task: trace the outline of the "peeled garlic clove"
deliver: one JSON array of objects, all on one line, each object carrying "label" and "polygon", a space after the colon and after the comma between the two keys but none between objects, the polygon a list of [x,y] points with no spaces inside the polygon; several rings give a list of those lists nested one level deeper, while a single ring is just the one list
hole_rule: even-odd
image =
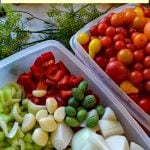
[{"label": "peeled garlic clove", "polygon": [[24,132],[28,132],[29,131],[34,127],[36,123],[36,119],[34,115],[30,113],[29,113],[25,115],[23,119],[22,128],[23,133]]},{"label": "peeled garlic clove", "polygon": [[57,103],[56,99],[51,97],[52,98],[47,98],[46,101],[46,107],[49,113],[52,115],[57,108]]},{"label": "peeled garlic clove", "polygon": [[56,109],[54,113],[54,119],[58,122],[62,122],[64,119],[66,115],[65,111],[65,107],[60,107]]},{"label": "peeled garlic clove", "polygon": [[46,109],[43,109],[39,111],[36,113],[36,120],[38,121],[42,118],[48,117],[48,113]]},{"label": "peeled garlic clove", "polygon": [[37,145],[42,146],[46,146],[46,145],[48,141],[48,132],[43,131],[41,128],[36,128],[38,129],[35,129],[32,135],[32,139]]},{"label": "peeled garlic clove", "polygon": [[40,126],[44,131],[51,132],[55,131],[57,128],[57,124],[54,118],[55,117],[48,115],[50,116],[40,119],[39,122]]},{"label": "peeled garlic clove", "polygon": [[144,150],[144,148],[143,148],[139,145],[134,142],[131,142],[130,145],[130,150]]},{"label": "peeled garlic clove", "polygon": [[38,97],[42,97],[46,95],[47,93],[47,91],[45,90],[33,90],[32,92],[33,96]]}]

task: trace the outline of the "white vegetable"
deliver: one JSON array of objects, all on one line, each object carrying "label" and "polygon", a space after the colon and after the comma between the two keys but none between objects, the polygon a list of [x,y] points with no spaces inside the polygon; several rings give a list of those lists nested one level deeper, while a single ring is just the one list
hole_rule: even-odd
[{"label": "white vegetable", "polygon": [[18,122],[15,122],[11,130],[8,134],[7,137],[9,138],[13,138],[16,134],[19,128],[19,126]]},{"label": "white vegetable", "polygon": [[28,112],[34,114],[36,114],[39,110],[44,109],[47,107],[44,105],[37,105],[33,103],[29,100],[28,103]]},{"label": "white vegetable", "polygon": [[27,132],[31,130],[35,125],[36,123],[36,119],[34,115],[30,113],[29,113],[25,115],[23,121],[22,126],[22,130],[23,132]]},{"label": "white vegetable", "polygon": [[64,119],[66,115],[65,111],[65,107],[60,107],[56,109],[54,113],[54,119],[58,122],[62,122]]},{"label": "white vegetable", "polygon": [[130,145],[130,150],[144,150],[144,148],[143,148],[139,145],[134,142],[131,142]]},{"label": "white vegetable", "polygon": [[106,107],[105,110],[105,112],[101,119],[102,120],[108,120],[117,121],[117,118],[114,112],[110,107]]},{"label": "white vegetable", "polygon": [[91,133],[89,137],[88,138],[89,142],[90,142],[98,148],[98,150],[111,150],[108,146],[103,137],[102,136],[95,133]]},{"label": "white vegetable", "polygon": [[49,115],[48,117],[42,118],[39,120],[39,124],[40,126],[44,131],[51,132],[55,131],[57,128],[57,124],[54,118],[54,117]]},{"label": "white vegetable", "polygon": [[84,144],[88,141],[88,137],[90,136],[90,134],[94,132],[95,131],[93,131],[88,128],[84,128],[75,133],[72,139],[71,145],[72,149],[73,150],[81,150],[82,147],[86,145]]},{"label": "white vegetable", "polygon": [[45,90],[33,90],[32,92],[33,96],[38,97],[42,97],[46,95],[47,93],[47,91]]},{"label": "white vegetable", "polygon": [[2,120],[0,120],[0,127],[3,131],[5,135],[6,137],[8,133],[8,130],[6,122]]},{"label": "white vegetable", "polygon": [[86,127],[86,123],[87,119],[93,116],[95,116],[99,117],[97,111],[94,109],[92,109],[92,110],[88,112],[88,116],[87,117],[80,125],[82,127]]},{"label": "white vegetable", "polygon": [[96,146],[88,141],[85,143],[84,143],[83,147],[79,150],[99,150]]},{"label": "white vegetable", "polygon": [[36,120],[38,121],[42,118],[48,117],[48,113],[46,109],[42,109],[36,113]]},{"label": "white vegetable", "polygon": [[121,125],[120,122],[111,121],[107,120],[99,120],[99,122],[98,122],[101,132],[104,137],[104,138],[114,135],[120,135],[124,133],[124,130]]},{"label": "white vegetable", "polygon": [[52,132],[51,136],[52,138],[52,142],[54,146],[57,150],[62,150],[66,148],[69,144],[72,138],[73,134],[73,132],[71,128],[64,123],[63,122],[59,124],[58,125],[58,126],[56,130],[57,131]]},{"label": "white vegetable", "polygon": [[46,101],[46,107],[49,113],[52,115],[57,108],[57,102],[55,98],[47,98]]},{"label": "white vegetable", "polygon": [[32,135],[32,139],[37,145],[41,146],[45,146],[47,144],[48,140],[48,132],[43,131],[41,128],[36,128],[38,129],[35,129]]},{"label": "white vegetable", "polygon": [[107,137],[109,138],[105,139],[107,144],[110,146],[111,150],[129,150],[129,144],[125,136],[115,135],[116,136]]}]

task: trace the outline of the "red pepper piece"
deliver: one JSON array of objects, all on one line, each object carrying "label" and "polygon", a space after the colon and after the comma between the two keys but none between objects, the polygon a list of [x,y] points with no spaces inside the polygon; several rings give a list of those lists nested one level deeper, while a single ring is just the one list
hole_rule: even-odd
[{"label": "red pepper piece", "polygon": [[67,99],[72,96],[72,90],[61,90],[60,93],[61,98],[63,99]]},{"label": "red pepper piece", "polygon": [[44,73],[44,68],[40,66],[34,65],[31,67],[30,68],[32,73],[35,78],[39,80],[40,79],[43,77]]},{"label": "red pepper piece", "polygon": [[43,60],[41,56],[39,57],[35,60],[34,65],[38,66],[42,66],[43,64]]},{"label": "red pepper piece", "polygon": [[70,85],[69,86],[70,76],[69,75],[65,75],[58,83],[58,88],[65,89],[67,89]]},{"label": "red pepper piece", "polygon": [[43,53],[41,56],[44,62],[51,60],[55,60],[55,58],[52,52],[45,52],[47,53]]},{"label": "red pepper piece", "polygon": [[60,97],[55,97],[57,101],[58,105],[58,107],[65,106],[67,105],[67,101],[63,99]]},{"label": "red pepper piece", "polygon": [[53,86],[56,87],[57,86],[57,82],[47,79],[46,78],[46,83],[48,86],[52,86],[53,88]]},{"label": "red pepper piece", "polygon": [[70,79],[70,85],[73,87],[79,86],[78,85],[83,79],[83,77],[79,76],[80,77],[76,77],[75,75],[72,75]]},{"label": "red pepper piece", "polygon": [[66,67],[62,61],[60,61],[56,64],[59,68],[59,69],[64,71],[65,75],[70,75],[70,72]]},{"label": "red pepper piece", "polygon": [[54,65],[49,66],[45,73],[46,76],[48,76],[52,74],[55,74],[57,72],[58,68],[56,64],[52,64]]},{"label": "red pepper piece", "polygon": [[46,61],[43,65],[43,67],[47,68],[55,63],[55,60],[48,60],[50,61]]},{"label": "red pepper piece", "polygon": [[23,87],[25,91],[25,93],[31,93],[34,88],[34,84],[31,78],[30,74],[26,73],[24,73],[20,75],[17,81],[17,83],[18,83],[23,86]]},{"label": "red pepper piece", "polygon": [[39,81],[36,87],[36,90],[47,90],[47,88],[46,81],[43,79],[39,80]]}]

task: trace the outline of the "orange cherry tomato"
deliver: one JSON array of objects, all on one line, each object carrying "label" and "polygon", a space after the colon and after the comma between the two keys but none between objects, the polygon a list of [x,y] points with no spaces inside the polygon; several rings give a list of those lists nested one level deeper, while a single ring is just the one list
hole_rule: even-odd
[{"label": "orange cherry tomato", "polygon": [[114,27],[121,26],[123,25],[123,13],[116,13],[112,15],[110,19],[111,25],[116,26]]},{"label": "orange cherry tomato", "polygon": [[147,21],[147,19],[143,16],[136,16],[133,21],[133,27],[137,29],[143,29]]},{"label": "orange cherry tomato", "polygon": [[148,39],[150,42],[150,22],[146,23],[146,25],[144,27],[144,33],[145,35]]},{"label": "orange cherry tomato", "polygon": [[146,38],[145,34],[139,33],[137,34],[136,34],[133,40],[134,45],[138,48],[141,48],[146,45],[147,41],[147,36]]}]

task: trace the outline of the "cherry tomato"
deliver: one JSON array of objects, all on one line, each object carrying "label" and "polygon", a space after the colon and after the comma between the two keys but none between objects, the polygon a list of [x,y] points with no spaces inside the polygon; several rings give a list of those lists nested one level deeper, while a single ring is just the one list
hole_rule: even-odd
[{"label": "cherry tomato", "polygon": [[124,23],[127,24],[131,24],[136,16],[137,15],[135,11],[133,9],[129,9],[131,10],[126,10],[128,11],[124,12]]},{"label": "cherry tomato", "polygon": [[109,62],[117,61],[117,58],[115,57],[111,57],[109,60]]},{"label": "cherry tomato", "polygon": [[124,41],[118,40],[120,41],[116,41],[114,46],[116,51],[117,52],[122,49],[126,48],[126,43]]},{"label": "cherry tomato", "polygon": [[105,17],[101,19],[98,24],[105,23],[108,25],[110,25],[110,21],[109,17]]},{"label": "cherry tomato", "polygon": [[105,35],[109,36],[110,37],[114,37],[116,33],[116,31],[115,27],[111,26],[109,26],[106,30]]},{"label": "cherry tomato", "polygon": [[128,49],[121,49],[118,53],[117,55],[117,59],[125,65],[127,65],[131,63],[133,59],[133,53]]},{"label": "cherry tomato", "polygon": [[143,71],[143,65],[140,63],[135,63],[133,67],[133,69],[139,71]]},{"label": "cherry tomato", "polygon": [[149,69],[144,69],[143,74],[145,80],[150,80],[150,69],[148,68]]},{"label": "cherry tomato", "polygon": [[139,62],[143,61],[144,57],[145,57],[144,54],[143,50],[137,50],[133,52],[134,60],[135,62]]},{"label": "cherry tomato", "polygon": [[136,34],[133,40],[135,46],[140,49],[141,48],[145,46],[147,42],[147,38],[144,34],[140,33],[139,33],[137,34]]},{"label": "cherry tomato", "polygon": [[140,100],[138,104],[143,110],[149,114],[150,114],[150,99],[146,98],[144,98]]},{"label": "cherry tomato", "polygon": [[106,58],[103,56],[96,56],[95,59],[94,59],[97,64],[103,69],[105,69],[107,62]]},{"label": "cherry tomato", "polygon": [[143,29],[143,28],[146,23],[146,18],[143,16],[136,16],[133,21],[133,27],[137,29]]},{"label": "cherry tomato", "polygon": [[140,7],[142,6],[137,6],[134,10],[138,16],[143,16],[144,15],[144,11],[143,8]]},{"label": "cherry tomato", "polygon": [[120,33],[124,35],[124,37],[127,37],[127,30],[123,27],[117,27],[116,29],[116,33]]},{"label": "cherry tomato", "polygon": [[150,8],[145,8],[144,11],[144,16],[150,18]]},{"label": "cherry tomato", "polygon": [[129,38],[125,38],[125,42],[127,43],[131,43],[133,41]]},{"label": "cherry tomato", "polygon": [[145,68],[150,68],[150,56],[146,56],[144,59],[143,64]]},{"label": "cherry tomato", "polygon": [[110,61],[107,65],[105,71],[112,79],[114,81],[118,84],[125,80],[127,77],[128,71],[126,67],[119,61]]},{"label": "cherry tomato", "polygon": [[150,42],[150,22],[147,22],[144,27],[144,34]]},{"label": "cherry tomato", "polygon": [[125,38],[123,34],[119,33],[114,36],[113,41],[114,42],[121,40],[123,41]]},{"label": "cherry tomato", "polygon": [[134,84],[138,84],[142,82],[143,78],[143,74],[139,71],[133,71],[132,73],[131,71],[130,77],[130,81]]},{"label": "cherry tomato", "polygon": [[139,101],[139,95],[135,93],[131,93],[133,94],[128,94],[128,95],[134,102],[138,103]]},{"label": "cherry tomato", "polygon": [[132,51],[136,50],[135,49],[135,47],[133,43],[128,43],[127,42],[126,47]]},{"label": "cherry tomato", "polygon": [[107,59],[112,58],[110,57],[114,56],[114,48],[112,47],[108,48],[106,48],[104,54]]},{"label": "cherry tomato", "polygon": [[91,35],[96,36],[98,35],[98,27],[99,26],[95,25],[91,27],[90,30]]},{"label": "cherry tomato", "polygon": [[135,28],[131,27],[130,27],[128,31],[128,34],[131,35],[135,32],[137,32],[137,30]]},{"label": "cherry tomato", "polygon": [[82,45],[83,49],[87,52],[88,52],[88,44],[84,44],[86,45]]},{"label": "cherry tomato", "polygon": [[135,37],[138,33],[139,32],[135,32],[131,34],[131,37],[132,41],[133,41]]},{"label": "cherry tomato", "polygon": [[150,92],[150,80],[148,81],[144,84],[144,87],[147,92]]},{"label": "cherry tomato", "polygon": [[112,15],[110,19],[111,25],[117,27],[124,25],[123,24],[123,13],[116,13]]},{"label": "cherry tomato", "polygon": [[145,46],[145,53],[149,55],[150,55],[150,42],[146,44],[148,45]]},{"label": "cherry tomato", "polygon": [[110,47],[112,43],[112,39],[108,36],[105,36],[101,38],[101,41],[102,47],[109,48]]},{"label": "cherry tomato", "polygon": [[90,40],[97,39],[99,37],[95,36],[90,36]]},{"label": "cherry tomato", "polygon": [[105,32],[108,26],[106,23],[100,23],[98,26],[98,33],[101,35],[105,35]]}]

